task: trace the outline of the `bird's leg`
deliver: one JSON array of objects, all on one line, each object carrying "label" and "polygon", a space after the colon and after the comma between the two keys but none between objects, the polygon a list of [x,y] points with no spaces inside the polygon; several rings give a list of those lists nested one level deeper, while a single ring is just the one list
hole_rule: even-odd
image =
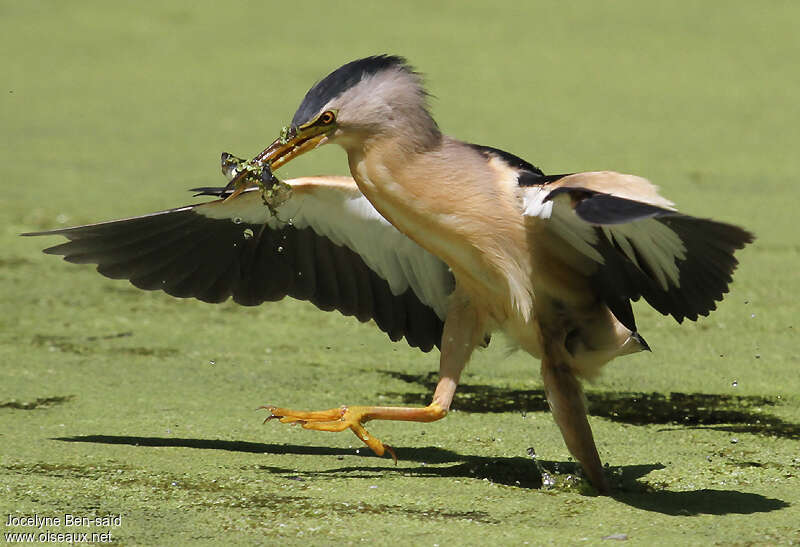
[{"label": "bird's leg", "polygon": [[440,377],[431,403],[425,407],[357,406],[347,406],[319,411],[299,411],[271,406],[260,407],[271,411],[266,421],[276,419],[283,423],[299,424],[306,429],[322,431],[338,432],[350,429],[370,448],[379,456],[388,451],[396,461],[396,456],[392,448],[370,434],[363,424],[371,420],[390,420],[424,422],[436,421],[447,415],[462,371],[475,347],[483,337],[483,322],[477,312],[463,299],[453,296],[443,331],[440,362]]},{"label": "bird's leg", "polygon": [[587,417],[584,395],[580,383],[569,366],[567,361],[566,350],[546,342],[544,355],[541,364],[541,371],[547,399],[555,420],[561,431],[564,440],[571,454],[578,460],[594,487],[602,494],[608,493],[609,489]]},{"label": "bird's leg", "polygon": [[397,458],[391,446],[385,444],[370,434],[363,425],[370,420],[391,420],[429,422],[443,418],[447,414],[440,407],[433,404],[423,408],[403,407],[357,406],[346,406],[320,411],[299,411],[271,406],[261,407],[271,411],[266,421],[277,419],[283,423],[299,424],[306,429],[321,431],[338,432],[350,429],[378,456],[382,456],[388,451],[396,462]]}]

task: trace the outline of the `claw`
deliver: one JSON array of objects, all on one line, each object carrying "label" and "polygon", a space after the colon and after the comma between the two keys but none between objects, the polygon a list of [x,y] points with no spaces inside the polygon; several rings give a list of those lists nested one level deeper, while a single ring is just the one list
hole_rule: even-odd
[{"label": "claw", "polygon": [[260,410],[264,409],[269,411],[271,413],[264,419],[263,424],[265,424],[274,419],[278,419],[281,417],[274,414],[273,410],[277,409],[277,407],[269,405],[263,405],[256,408],[256,410]]},{"label": "claw", "polygon": [[398,463],[398,459],[396,454],[394,450],[390,445],[385,444],[383,445],[385,449],[388,453],[389,453],[393,460],[395,465],[399,464]]}]

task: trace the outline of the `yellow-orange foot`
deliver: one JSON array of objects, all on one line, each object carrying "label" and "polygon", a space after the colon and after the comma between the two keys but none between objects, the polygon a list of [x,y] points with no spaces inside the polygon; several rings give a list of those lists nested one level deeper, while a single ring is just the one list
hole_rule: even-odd
[{"label": "yellow-orange foot", "polygon": [[339,432],[350,428],[376,455],[381,456],[388,452],[396,462],[397,458],[393,449],[370,434],[363,425],[365,422],[376,419],[427,422],[435,421],[445,416],[447,412],[439,404],[434,403],[424,408],[359,406],[347,406],[319,411],[299,411],[272,406],[260,406],[271,413],[264,422],[276,419],[282,423],[299,424],[305,429],[334,432]]}]

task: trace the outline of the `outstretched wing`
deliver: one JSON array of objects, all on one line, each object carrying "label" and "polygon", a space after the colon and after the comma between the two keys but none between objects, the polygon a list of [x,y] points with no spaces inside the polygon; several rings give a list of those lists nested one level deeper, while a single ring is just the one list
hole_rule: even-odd
[{"label": "outstretched wing", "polygon": [[129,279],[133,285],[146,290],[160,290],[177,297],[193,297],[208,302],[222,302],[231,297],[239,304],[254,305],[288,296],[309,301],[325,311],[334,309],[363,321],[371,319],[395,341],[404,336],[410,345],[427,351],[439,345],[448,298],[455,284],[447,265],[402,234],[375,210],[349,177],[312,177],[285,181],[293,188],[288,200],[278,206],[274,216],[262,202],[261,193],[254,188],[227,202],[221,199],[132,218],[23,235],[63,235],[70,241],[44,250],[49,254],[63,255],[68,262],[97,264],[97,272],[114,279]]},{"label": "outstretched wing", "polygon": [[598,296],[628,329],[636,330],[630,303],[642,297],[663,315],[672,315],[679,323],[685,318],[693,320],[712,311],[727,292],[737,263],[734,252],[753,240],[753,235],[737,226],[681,214],[674,209],[672,203],[659,196],[655,186],[641,177],[610,172],[589,172],[567,175],[557,181],[522,189],[525,214],[536,218],[547,237],[558,241],[578,257]]}]

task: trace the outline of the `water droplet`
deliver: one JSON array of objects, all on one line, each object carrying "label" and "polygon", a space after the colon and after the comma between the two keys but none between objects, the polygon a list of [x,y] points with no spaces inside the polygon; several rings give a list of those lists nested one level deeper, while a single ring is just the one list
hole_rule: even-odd
[{"label": "water droplet", "polygon": [[209,365],[213,366],[214,365],[216,364],[216,361],[214,360],[209,360]]},{"label": "water droplet", "polygon": [[297,274],[298,277],[302,277],[303,273],[302,271],[298,271]]},{"label": "water droplet", "polygon": [[756,359],[760,359],[761,355],[760,354],[756,354],[755,357]]},{"label": "water droplet", "polygon": [[535,460],[537,457],[535,450],[533,447],[529,447],[526,451],[529,457],[530,457]]},{"label": "water droplet", "polygon": [[752,313],[750,317],[753,318],[755,318],[756,314],[754,313]]},{"label": "water droplet", "polygon": [[278,246],[277,248],[277,252],[280,253],[282,253],[284,249],[284,247],[282,246]]},{"label": "water droplet", "polygon": [[240,217],[234,217],[233,220],[234,224],[238,224],[237,225],[242,223],[242,218]]},{"label": "water droplet", "polygon": [[248,240],[254,237],[254,233],[252,229],[248,228],[243,231],[243,235],[244,239]]},{"label": "water droplet", "polygon": [[289,226],[293,226],[293,218],[289,218],[287,221],[287,223]]},{"label": "water droplet", "polygon": [[738,387],[738,381],[736,380],[734,380],[731,384],[732,387],[734,388]]},{"label": "water droplet", "polygon": [[738,442],[738,438],[732,438],[730,442],[732,443],[730,444],[737,444]]}]

